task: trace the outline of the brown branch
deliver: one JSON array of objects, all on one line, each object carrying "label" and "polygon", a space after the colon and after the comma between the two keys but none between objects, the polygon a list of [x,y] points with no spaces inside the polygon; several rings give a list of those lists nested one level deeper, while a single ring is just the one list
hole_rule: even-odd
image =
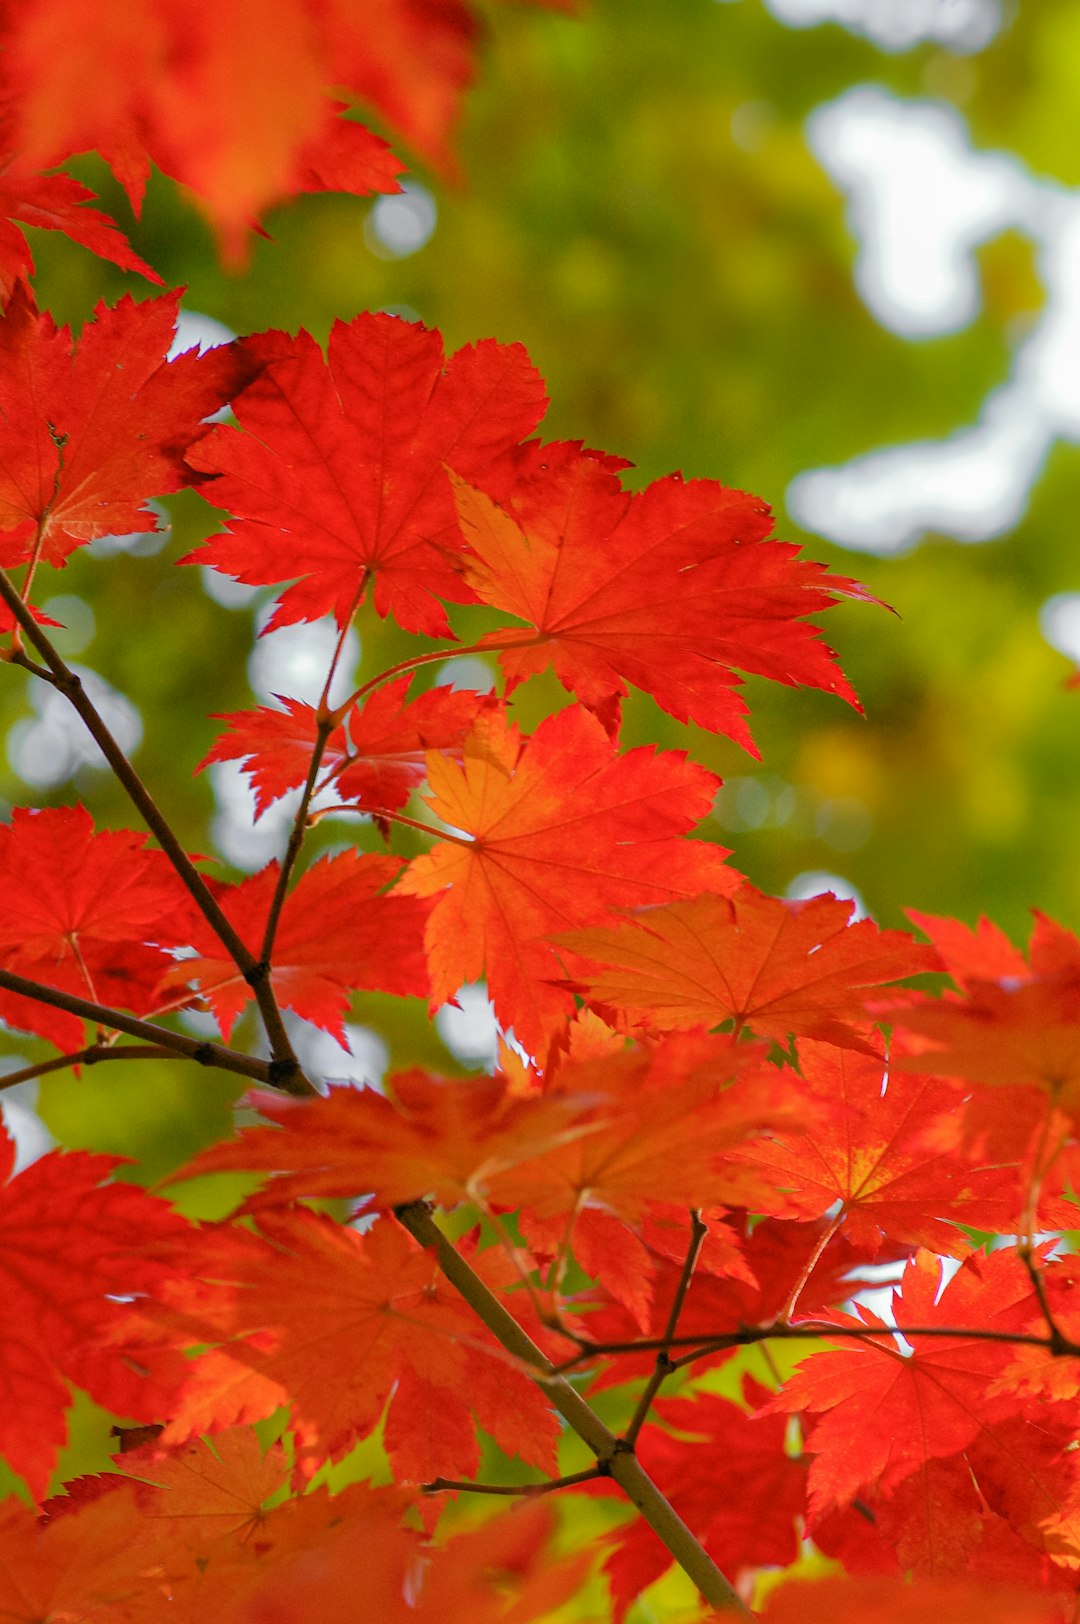
[{"label": "brown branch", "polygon": [[665,1380],[675,1368],[670,1358],[670,1349],[678,1328],[678,1322],[707,1231],[698,1210],[690,1210],[691,1231],[690,1241],[669,1313],[665,1332],[656,1354],[655,1367],[640,1397],[624,1437],[627,1444],[635,1445],[641,1430],[647,1419],[653,1400]]},{"label": "brown branch", "polygon": [[490,1289],[437,1227],[426,1203],[412,1203],[395,1209],[395,1216],[422,1246],[434,1252],[440,1269],[506,1350],[528,1367],[557,1411],[597,1458],[599,1475],[613,1477],[710,1604],[718,1609],[733,1609],[746,1616],[746,1610],[734,1589],[639,1463],[631,1447],[609,1430],[582,1396],[555,1368]]},{"label": "brown branch", "polygon": [[[274,1062],[254,1058],[209,1041],[189,1037],[158,1025],[0,969],[0,988],[10,991],[140,1039],[156,1048],[163,1048],[178,1056],[194,1060],[201,1064],[245,1076],[271,1085],[275,1085]],[[63,1064],[77,1063],[77,1055],[64,1058]],[[4,1086],[12,1086],[10,1077],[4,1080]]]},{"label": "brown branch", "polygon": [[251,987],[263,1019],[275,1064],[275,1084],[288,1092],[307,1096],[318,1092],[303,1073],[289,1039],[270,982],[269,967],[265,960],[257,960],[237,933],[151,795],[85,691],[81,678],[67,665],[20,596],[5,570],[0,569],[0,596],[48,669],[47,677],[31,661],[27,664],[67,698],[93,737],[117,779],[141,815],[195,903]]},{"label": "brown branch", "polygon": [[127,1061],[132,1060],[177,1059],[176,1051],[160,1045],[131,1045],[121,1048],[108,1043],[95,1043],[79,1051],[54,1057],[7,1073],[0,1073],[0,1092],[54,1071],[80,1065],[91,1066],[107,1060]]},{"label": "brown branch", "polygon": [[796,1325],[744,1326],[712,1337],[702,1333],[587,1344],[573,1357],[552,1367],[563,1375],[595,1357],[653,1351],[664,1347],[691,1346],[690,1352],[671,1362],[671,1369],[678,1369],[712,1353],[774,1340],[868,1340],[901,1337],[909,1341],[919,1338],[977,1341],[1045,1348],[1056,1356],[1080,1356],[1080,1345],[1062,1336],[1041,1336],[1035,1333],[1000,1331],[984,1327],[916,1326],[871,1326],[837,1325],[827,1322],[802,1322]]},{"label": "brown branch", "polygon": [[597,1466],[574,1474],[569,1474],[543,1483],[520,1485],[498,1485],[460,1480],[453,1480],[440,1477],[421,1485],[421,1492],[428,1494],[444,1492],[466,1492],[496,1496],[532,1498],[598,1479],[602,1474]]},{"label": "brown branch", "polygon": [[1074,1351],[1075,1347],[1063,1333],[1050,1307],[1042,1274],[1036,1265],[1030,1244],[1024,1243],[1017,1248],[1021,1260],[1031,1282],[1033,1290],[1047,1326],[1049,1334],[1048,1344],[1051,1352],[1056,1356]]}]

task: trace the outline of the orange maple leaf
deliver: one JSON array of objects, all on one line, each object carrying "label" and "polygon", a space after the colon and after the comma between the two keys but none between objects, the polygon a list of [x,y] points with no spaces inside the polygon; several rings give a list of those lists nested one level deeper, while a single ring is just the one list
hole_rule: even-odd
[{"label": "orange maple leaf", "polygon": [[[337,1459],[374,1428],[393,1389],[388,1418],[388,1441],[398,1477],[424,1481],[441,1474],[459,1476],[475,1471],[480,1461],[472,1415],[504,1445],[543,1470],[553,1470],[558,1427],[535,1382],[511,1364],[425,1251],[391,1220],[381,1220],[364,1234],[298,1207],[290,1212],[261,1211],[259,1237],[231,1225],[205,1232],[189,1255],[193,1277],[170,1288],[170,1307],[156,1311],[170,1333],[222,1344],[200,1359],[161,1439],[164,1444],[267,1416],[284,1403],[290,1404],[301,1469],[308,1475],[323,1459]],[[518,1280],[503,1254],[493,1250],[471,1256],[473,1265],[495,1290]]]},{"label": "orange maple leaf", "polygon": [[709,810],[718,780],[679,753],[642,748],[620,756],[596,719],[575,706],[547,719],[531,738],[522,738],[499,712],[481,719],[466,742],[462,767],[435,753],[428,760],[429,807],[455,833],[412,862],[397,889],[411,895],[437,897],[426,932],[434,1001],[443,1002],[486,972],[497,1015],[531,1053],[542,1057],[558,1023],[574,1006],[569,992],[553,984],[560,973],[557,959],[545,936],[610,917],[616,910],[737,884],[720,848],[682,838]]},{"label": "orange maple leaf", "polygon": [[1050,1095],[1057,1107],[1076,1124],[1080,1119],[1080,942],[1074,934],[1037,912],[1028,963],[997,929],[983,920],[974,932],[954,921],[911,911],[910,918],[927,933],[960,990],[938,999],[912,992],[869,1006],[905,1033],[911,1054],[899,1064],[934,1074],[963,1077],[986,1085],[1036,1084]]},{"label": "orange maple leaf", "polygon": [[756,1171],[772,1170],[775,1192],[759,1198],[761,1209],[779,1217],[815,1219],[827,1212],[856,1245],[872,1254],[897,1242],[959,1256],[971,1247],[958,1225],[1012,1234],[1019,1224],[1021,1203],[1012,1169],[976,1165],[956,1148],[932,1148],[935,1131],[955,1114],[960,1103],[955,1085],[885,1067],[882,1060],[803,1038],[798,1045],[800,1069],[809,1096],[821,1109],[793,1129],[779,1129],[748,1154]]},{"label": "orange maple leaf", "polygon": [[938,954],[898,931],[882,931],[869,918],[851,922],[854,903],[825,894],[797,903],[767,896],[746,883],[732,896],[704,896],[649,910],[616,925],[559,935],[556,945],[574,974],[574,984],[593,1005],[610,1007],[629,1022],[661,1031],[716,1026],[726,1021],[786,1044],[793,1033],[869,1054],[879,1053],[858,1023],[864,1019],[864,989],[939,967]]}]

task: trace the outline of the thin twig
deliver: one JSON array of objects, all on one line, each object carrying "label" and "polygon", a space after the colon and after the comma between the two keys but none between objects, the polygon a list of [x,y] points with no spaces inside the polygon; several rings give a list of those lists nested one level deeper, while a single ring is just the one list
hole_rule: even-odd
[{"label": "thin twig", "polygon": [[512,1485],[499,1485],[448,1479],[440,1477],[421,1485],[421,1492],[428,1494],[444,1492],[465,1492],[497,1496],[533,1498],[565,1488],[595,1480],[603,1475],[597,1466],[577,1473],[566,1475],[540,1484]]},{"label": "thin twig", "polygon": [[0,1073],[0,1092],[55,1071],[75,1066],[91,1066],[107,1060],[129,1061],[134,1060],[175,1059],[178,1052],[162,1045],[130,1045],[121,1048],[112,1044],[99,1042],[73,1053],[60,1055],[7,1073]]},{"label": "thin twig", "polygon": [[1057,1355],[1073,1351],[1075,1345],[1070,1342],[1061,1329],[1050,1307],[1042,1274],[1037,1267],[1029,1243],[1023,1243],[1016,1249],[1031,1282],[1035,1295],[1049,1331],[1049,1345],[1051,1352]]},{"label": "thin twig", "polygon": [[292,873],[299,856],[306,831],[308,811],[315,791],[319,772],[328,741],[336,725],[329,709],[329,693],[341,656],[348,631],[361,596],[358,592],[348,615],[340,629],[322,691],[316,716],[316,737],[301,799],[295,815],[269,910],[260,952],[261,962],[270,963],[277,930]]},{"label": "thin twig", "polygon": [[303,1073],[290,1041],[270,983],[269,966],[265,960],[257,960],[233,927],[148,790],[85,691],[81,678],[67,665],[25,603],[6,572],[0,568],[0,596],[49,670],[48,681],[70,701],[101,750],[116,778],[135,805],[195,903],[252,988],[262,1016],[274,1061],[274,1083],[288,1092],[307,1096],[318,1092]]},{"label": "thin twig", "polygon": [[552,1367],[561,1374],[572,1371],[593,1358],[653,1351],[665,1347],[691,1347],[691,1351],[672,1361],[672,1369],[678,1369],[712,1353],[774,1340],[864,1340],[904,1338],[955,1339],[1041,1347],[1059,1356],[1080,1356],[1080,1344],[1034,1333],[999,1331],[984,1327],[944,1326],[871,1326],[837,1325],[827,1322],[802,1322],[796,1325],[743,1326],[711,1337],[701,1333],[618,1341],[589,1343],[571,1358]]},{"label": "thin twig", "polygon": [[496,1296],[436,1225],[426,1203],[414,1202],[395,1209],[395,1216],[422,1246],[434,1252],[439,1267],[505,1349],[529,1368],[551,1403],[597,1458],[599,1475],[613,1477],[710,1604],[719,1609],[733,1609],[746,1616],[747,1612],[737,1593],[640,1464],[632,1449],[603,1423],[581,1394],[559,1373]]},{"label": "thin twig", "polygon": [[674,1370],[670,1357],[670,1348],[677,1331],[678,1323],[707,1231],[699,1210],[690,1209],[691,1232],[690,1241],[669,1313],[665,1333],[656,1354],[655,1367],[639,1399],[633,1415],[624,1435],[624,1440],[631,1446],[635,1445],[641,1430],[646,1421],[654,1398],[665,1380]]},{"label": "thin twig", "polygon": [[257,1059],[209,1041],[189,1037],[152,1023],[23,977],[7,970],[0,969],[0,988],[125,1033],[204,1065],[246,1076],[271,1085],[275,1083],[274,1062]]},{"label": "thin twig", "polygon": [[[468,656],[499,651],[490,649],[486,644],[477,644],[469,646],[452,646],[414,657],[391,666],[368,680],[351,693],[347,699],[330,714],[331,723],[335,727],[342,722],[351,708],[371,691],[398,676],[421,668],[430,664]],[[518,644],[514,647],[531,646],[530,644]]]}]

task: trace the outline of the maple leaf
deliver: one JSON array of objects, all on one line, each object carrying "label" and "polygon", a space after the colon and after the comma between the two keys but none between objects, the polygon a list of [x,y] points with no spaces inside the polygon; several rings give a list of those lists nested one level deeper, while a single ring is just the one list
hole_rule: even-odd
[{"label": "maple leaf", "polygon": [[158,1288],[174,1268],[152,1252],[185,1242],[189,1226],[164,1203],[133,1185],[106,1182],[120,1158],[77,1152],[50,1152],[13,1178],[16,1146],[0,1124],[0,1250],[4,1258],[0,1296],[0,1453],[40,1499],[66,1432],[64,1417],[70,1398],[67,1382],[74,1382],[115,1412],[151,1421],[171,1400],[185,1365],[178,1356],[172,1364],[167,1352],[125,1344],[129,1299]]},{"label": "maple leaf", "polygon": [[438,597],[460,602],[472,597],[455,564],[462,545],[447,469],[472,477],[534,428],[547,404],[543,384],[522,347],[485,341],[445,359],[439,333],[385,314],[365,314],[331,329],[327,361],[310,335],[267,334],[246,343],[245,350],[265,371],[233,404],[241,428],[219,427],[188,454],[191,466],[217,477],[213,500],[235,515],[229,530],[183,560],[207,565],[250,584],[275,584],[301,577],[282,597],[265,630],[332,612],[346,624],[373,578],[375,608],[408,630],[438,635],[449,630]]},{"label": "maple leaf", "polygon": [[[425,996],[429,988],[421,941],[428,906],[408,897],[379,895],[401,870],[399,859],[347,851],[316,862],[285,897],[275,938],[270,982],[281,1003],[335,1035],[344,1044],[344,1019],[353,989],[381,990],[403,996]],[[162,989],[197,982],[200,994],[212,1010],[225,1039],[255,993],[200,915],[192,917],[186,937],[196,956],[182,959],[162,976]],[[241,938],[257,956],[280,872],[275,861],[232,888],[212,881],[211,886]]]},{"label": "maple leaf", "polygon": [[0,321],[0,562],[9,567],[39,557],[59,566],[74,549],[97,536],[143,531],[149,526],[146,502],[196,481],[183,456],[191,442],[203,433],[202,422],[253,376],[257,363],[236,345],[219,346],[201,354],[191,350],[167,362],[180,300],[176,292],[138,304],[126,297],[111,309],[101,304],[75,344],[67,329],[57,328],[48,314],[39,315],[21,284]]},{"label": "maple leaf", "polygon": [[[390,1220],[378,1223],[364,1235],[301,1208],[288,1213],[262,1212],[258,1220],[265,1240],[229,1227],[206,1233],[192,1272],[206,1279],[177,1284],[171,1295],[176,1309],[164,1322],[203,1341],[228,1341],[201,1360],[161,1441],[171,1444],[209,1429],[261,1418],[288,1401],[301,1460],[308,1471],[324,1458],[336,1459],[374,1428],[392,1388],[387,1437],[400,1474],[423,1480],[444,1471],[456,1476],[475,1470],[480,1460],[471,1420],[472,1409],[486,1429],[532,1464],[551,1471],[558,1428],[535,1383],[508,1362],[459,1295],[439,1276],[435,1260]],[[473,1263],[494,1287],[518,1278],[500,1254],[474,1254]]]},{"label": "maple leaf", "polygon": [[1054,1597],[980,1581],[921,1581],[909,1585],[898,1580],[825,1578],[814,1582],[788,1582],[772,1592],[763,1615],[768,1624],[872,1624],[939,1624],[943,1618],[952,1624],[1064,1624],[1062,1606]]},{"label": "maple leaf", "polygon": [[709,895],[652,909],[615,925],[560,935],[556,944],[574,974],[574,986],[594,1005],[611,1007],[630,1022],[659,1030],[713,1027],[727,1020],[785,1044],[794,1033],[871,1055],[879,1052],[858,1027],[863,1017],[863,989],[940,967],[936,953],[898,931],[880,930],[870,918],[851,922],[854,903],[826,894],[795,902],[766,896],[745,882],[733,896]]},{"label": "maple leaf", "polygon": [[953,921],[911,911],[910,918],[931,938],[943,964],[961,990],[937,999],[916,993],[873,1006],[902,1030],[913,1053],[900,1063],[931,1073],[963,1077],[990,1086],[1036,1083],[1074,1123],[1080,1120],[1080,944],[1075,935],[1037,912],[1028,963],[996,928],[981,920],[975,933]]},{"label": "maple leaf", "polygon": [[144,1590],[146,1558],[132,1490],[127,1488],[78,1502],[78,1511],[42,1522],[33,1510],[8,1497],[0,1508],[0,1615],[7,1624],[41,1624],[42,1620],[114,1618],[121,1624],[132,1618],[140,1620],[147,1615],[127,1611],[122,1598],[132,1599]]},{"label": "maple leaf", "polygon": [[[730,1399],[702,1391],[692,1396],[659,1401],[655,1409],[666,1427],[691,1437],[683,1440],[657,1424],[643,1427],[636,1448],[643,1466],[724,1573],[733,1579],[749,1568],[789,1566],[799,1550],[798,1520],[805,1508],[806,1465],[784,1454],[785,1422],[779,1417],[754,1418]],[[615,1602],[614,1619],[619,1624],[633,1600],[672,1565],[672,1557],[646,1523],[637,1518],[610,1538],[614,1550],[604,1563]],[[766,1394],[755,1382],[746,1383],[751,1402]]]},{"label": "maple leaf", "polygon": [[[95,831],[90,814],[81,806],[38,810],[14,809],[10,824],[0,825],[0,964],[24,976],[93,1001],[146,1013],[153,1007],[156,985],[170,961],[161,944],[183,940],[193,909],[164,853],[146,849],[146,835],[127,831]],[[71,1051],[84,1045],[84,1023],[79,1018],[15,994],[0,995],[3,1017]]]},{"label": "maple leaf", "polygon": [[[314,8],[289,0],[276,8],[274,29],[266,29],[264,12],[249,0],[226,0],[211,13],[193,0],[132,0],[123,8],[89,18],[69,0],[41,0],[15,8],[6,23],[6,87],[13,106],[16,146],[43,167],[68,154],[96,147],[109,161],[138,209],[151,161],[193,190],[214,221],[228,259],[240,261],[248,231],[264,207],[295,192],[348,183],[350,191],[397,191],[401,165],[380,139],[358,125],[351,139],[338,134],[340,101],[328,94],[328,86],[345,85],[370,56],[365,43],[377,41],[401,8],[412,55],[432,31],[441,39],[446,28],[425,28],[427,5],[386,0],[360,18],[338,5]],[[400,76],[407,87],[409,71],[403,62]]]},{"label": "maple leaf", "polygon": [[504,1169],[550,1149],[569,1136],[588,1130],[576,1122],[581,1108],[592,1112],[596,1101],[562,1096],[518,1097],[503,1076],[460,1079],[436,1077],[417,1069],[390,1077],[385,1095],[369,1089],[334,1088],[326,1098],[301,1102],[260,1093],[253,1096],[262,1114],[280,1126],[246,1128],[236,1140],[211,1146],[173,1176],[186,1179],[224,1170],[259,1170],[275,1175],[265,1190],[248,1201],[248,1209],[314,1196],[349,1198],[365,1195],[364,1205],[390,1208],[429,1197],[448,1209],[464,1200],[486,1200],[491,1180]]},{"label": "maple leaf", "polygon": [[[491,703],[490,696],[438,686],[408,702],[409,676],[383,685],[349,712],[348,724],[335,727],[328,736],[323,756],[324,779],[333,778],[342,800],[367,808],[399,809],[426,774],[426,751],[457,751],[480,710]],[[264,708],[218,716],[229,724],[197,770],[215,761],[241,759],[254,788],[257,817],[274,800],[305,781],[318,734],[316,708],[299,700],[278,696],[285,710]]]},{"label": "maple leaf", "polygon": [[[59,231],[75,242],[125,270],[137,272],[159,286],[163,279],[135,253],[115,223],[101,211],[87,206],[96,195],[67,174],[39,174],[11,155],[0,161],[0,296],[6,301],[20,279],[32,277],[35,266],[28,241],[14,221],[41,229]],[[0,120],[0,148],[4,143]]]},{"label": "maple leaf", "polygon": [[[868,1483],[888,1491],[932,1460],[960,1454],[981,1440],[991,1444],[994,1425],[1016,1408],[1013,1400],[988,1398],[989,1385],[1011,1362],[1007,1332],[1027,1328],[1034,1300],[1029,1279],[1012,1251],[967,1259],[942,1293],[938,1259],[922,1252],[906,1266],[902,1292],[894,1293],[895,1320],[914,1350],[905,1358],[888,1336],[846,1343],[843,1348],[808,1357],[768,1408],[819,1415],[807,1445],[816,1455],[810,1469],[810,1505],[815,1514],[849,1502]],[[1003,1341],[956,1336],[920,1340],[914,1327],[937,1325],[1003,1332]],[[834,1324],[880,1326],[886,1323],[861,1306],[858,1320],[836,1315]]]},{"label": "maple leaf", "polygon": [[[284,710],[267,707],[232,713],[216,713],[214,718],[229,724],[195,770],[199,773],[216,761],[240,760],[254,790],[256,818],[276,799],[305,782],[318,735],[316,707],[297,699],[275,695]],[[339,724],[327,736],[323,759],[327,770],[338,768],[347,758],[348,745],[344,727]]]},{"label": "maple leaf", "polygon": [[546,1098],[591,1099],[595,1131],[572,1137],[494,1178],[490,1195],[495,1202],[528,1208],[540,1219],[572,1220],[589,1205],[633,1223],[642,1219],[653,1198],[684,1208],[753,1204],[760,1191],[749,1162],[731,1155],[732,1150],[785,1121],[793,1124],[806,1106],[777,1068],[761,1064],[761,1047],[694,1032],[597,1062],[562,1066]]},{"label": "maple leaf", "polygon": [[960,1104],[955,1087],[930,1078],[884,1069],[881,1060],[802,1039],[798,1046],[800,1069],[810,1098],[822,1107],[816,1119],[802,1122],[795,1131],[779,1129],[749,1154],[756,1170],[771,1169],[776,1182],[776,1196],[760,1198],[761,1209],[781,1217],[816,1218],[828,1211],[855,1244],[870,1251],[898,1242],[955,1255],[969,1250],[969,1239],[954,1226],[1015,1233],[1022,1205],[1008,1169],[975,1166],[954,1149],[930,1149],[937,1124],[950,1121]]},{"label": "maple leaf", "polygon": [[486,971],[496,1013],[532,1054],[543,1054],[557,1021],[574,1007],[569,993],[554,985],[559,963],[543,937],[608,917],[616,910],[735,884],[721,849],[681,838],[709,811],[717,780],[680,753],[638,749],[619,757],[597,720],[575,707],[547,719],[532,737],[523,739],[498,711],[482,718],[465,743],[462,766],[433,753],[428,760],[429,806],[456,834],[412,862],[397,890],[413,896],[437,896],[425,933],[435,1002],[443,1002]]},{"label": "maple leaf", "polygon": [[670,715],[731,736],[756,756],[733,666],[793,685],[814,686],[841,695],[858,708],[857,698],[816,629],[802,618],[835,604],[838,595],[868,596],[855,582],[829,576],[822,565],[797,558],[798,548],[769,539],[771,512],[760,500],[710,481],[683,482],[677,474],[631,496],[605,461],[566,444],[541,447],[501,504],[459,478],[454,483],[459,516],[471,551],[463,568],[480,600],[526,621],[526,628],[490,633],[483,643],[499,651],[509,690],[551,663],[560,682],[614,731],[627,683],[646,689]]}]

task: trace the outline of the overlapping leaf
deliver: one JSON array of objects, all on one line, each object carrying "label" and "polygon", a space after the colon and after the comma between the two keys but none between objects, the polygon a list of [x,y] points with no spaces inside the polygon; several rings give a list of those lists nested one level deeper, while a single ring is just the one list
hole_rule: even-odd
[{"label": "overlapping leaf", "polygon": [[[993,1383],[1011,1361],[1008,1332],[1028,1329],[1033,1305],[1030,1281],[1014,1254],[1007,1252],[967,1261],[939,1297],[941,1282],[939,1262],[925,1253],[909,1264],[895,1302],[897,1323],[914,1347],[906,1358],[887,1335],[848,1342],[843,1348],[810,1356],[771,1403],[773,1408],[819,1415],[807,1445],[816,1454],[810,1470],[811,1505],[816,1512],[846,1504],[867,1484],[890,1490],[931,1461],[957,1455],[981,1441],[991,1444],[994,1425],[1015,1411],[1014,1401],[988,1396]],[[1003,1339],[941,1335],[920,1340],[916,1326],[967,1327],[977,1332],[999,1331]],[[882,1320],[862,1307],[859,1320],[836,1318],[836,1325],[882,1327]]]},{"label": "overlapping leaf", "polygon": [[151,525],[144,503],[196,481],[183,456],[192,442],[204,433],[203,421],[255,375],[259,362],[233,344],[166,359],[174,334],[180,296],[174,293],[138,304],[126,297],[113,309],[100,305],[76,342],[46,314],[39,315],[28,293],[19,290],[0,321],[0,562],[9,567],[39,556],[60,565],[74,548],[98,536],[143,531]]},{"label": "overlapping leaf", "polygon": [[1057,1106],[1075,1122],[1080,1120],[1080,945],[1074,933],[1037,913],[1028,963],[996,929],[983,920],[975,933],[955,922],[912,911],[912,920],[931,937],[943,963],[961,990],[938,999],[910,994],[878,1007],[905,1032],[916,1053],[906,1063],[931,1073],[962,1077],[993,1086],[1034,1083],[1049,1093]]},{"label": "overlapping leaf", "polygon": [[462,767],[434,753],[429,759],[430,807],[456,834],[412,862],[398,889],[412,895],[437,897],[426,932],[434,1000],[443,1001],[486,972],[497,1014],[533,1055],[543,1056],[558,1021],[573,1009],[571,994],[552,984],[559,975],[558,961],[544,937],[611,916],[614,911],[733,885],[736,876],[724,866],[722,849],[682,838],[709,811],[717,780],[679,753],[639,749],[619,756],[598,722],[575,707],[548,718],[531,738],[523,738],[496,713],[481,720],[466,741]]},{"label": "overlapping leaf", "polygon": [[150,1421],[168,1407],[184,1373],[184,1361],[164,1348],[141,1346],[138,1335],[125,1342],[129,1299],[159,1288],[176,1267],[165,1255],[185,1239],[188,1227],[166,1204],[134,1186],[108,1182],[118,1159],[81,1152],[47,1154],[14,1178],[15,1147],[5,1128],[0,1127],[0,1325],[0,1453],[40,1498],[67,1432],[64,1417],[70,1402],[69,1383],[75,1383],[116,1413]]},{"label": "overlapping leaf", "polygon": [[449,1208],[464,1200],[487,1199],[492,1179],[502,1171],[587,1130],[596,1114],[594,1098],[518,1096],[503,1077],[450,1079],[415,1070],[391,1077],[386,1095],[373,1090],[333,1089],[327,1098],[300,1102],[259,1094],[260,1112],[280,1126],[246,1128],[235,1141],[210,1146],[177,1175],[186,1178],[224,1170],[258,1170],[276,1175],[251,1205],[265,1206],[304,1197],[367,1198],[365,1204],[389,1208],[430,1197]]},{"label": "overlapping leaf", "polygon": [[968,1239],[956,1226],[962,1223],[980,1230],[1014,1232],[1021,1218],[1021,1202],[1009,1168],[976,1166],[955,1150],[931,1149],[936,1128],[953,1117],[962,1103],[955,1086],[896,1070],[886,1072],[878,1059],[802,1039],[797,1052],[809,1097],[821,1107],[816,1120],[800,1123],[794,1132],[781,1130],[753,1153],[754,1166],[773,1169],[777,1195],[762,1206],[777,1215],[813,1219],[829,1211],[855,1244],[871,1249],[898,1242],[955,1254],[968,1250]]},{"label": "overlapping leaf", "polygon": [[[146,849],[146,836],[128,831],[95,831],[89,813],[81,806],[37,810],[15,809],[10,824],[0,825],[0,964],[18,974],[89,1000],[144,1013],[153,1007],[155,987],[171,962],[162,947],[181,944],[190,930],[193,907],[163,853]],[[84,1023],[75,1016],[6,991],[0,995],[0,1014],[17,1026],[37,1032],[64,1049],[79,1049],[84,1041]]]},{"label": "overlapping leaf", "polygon": [[[474,1472],[479,1461],[472,1414],[509,1449],[544,1470],[552,1469],[557,1428],[536,1384],[506,1360],[460,1296],[438,1273],[435,1261],[389,1220],[381,1222],[365,1235],[299,1208],[291,1213],[261,1213],[262,1239],[232,1227],[209,1233],[192,1257],[194,1281],[176,1288],[169,1324],[198,1338],[223,1344],[202,1360],[163,1438],[168,1442],[271,1414],[283,1402],[291,1405],[293,1430],[308,1471],[325,1458],[336,1459],[375,1427],[392,1388],[387,1441],[400,1475],[415,1480]],[[494,1287],[504,1287],[512,1271],[500,1254],[484,1253],[473,1260]]]},{"label": "overlapping leaf", "polygon": [[867,596],[853,581],[829,577],[822,565],[797,558],[798,548],[769,539],[771,512],[760,500],[711,481],[660,480],[638,495],[627,494],[606,461],[568,444],[540,448],[500,503],[461,480],[454,481],[458,510],[470,549],[465,574],[482,600],[527,622],[525,628],[492,633],[486,643],[499,649],[509,688],[551,663],[560,681],[613,730],[628,683],[649,691],[671,715],[729,735],[755,754],[733,668],[836,693],[858,704],[832,653],[804,617],[832,606],[840,595]]},{"label": "overlapping leaf", "polygon": [[879,1052],[861,1027],[864,1000],[861,990],[939,967],[937,953],[897,931],[881,931],[869,918],[852,922],[853,903],[825,894],[800,903],[769,897],[745,883],[733,896],[710,895],[658,907],[619,924],[561,935],[557,943],[582,993],[595,1005],[609,1007],[631,1023],[662,1031],[717,1025],[727,1020],[785,1044],[793,1033],[870,1054]]},{"label": "overlapping leaf", "polygon": [[[344,1020],[352,989],[381,990],[405,996],[426,994],[429,984],[421,946],[427,906],[411,898],[380,894],[401,870],[399,860],[349,850],[314,864],[285,898],[276,935],[270,982],[280,1002],[344,1041]],[[184,958],[162,978],[164,988],[196,984],[227,1040],[239,1016],[255,993],[200,914],[192,919],[186,937],[196,956]],[[273,863],[235,887],[216,886],[216,893],[236,930],[254,954],[259,954],[280,867]]]},{"label": "overlapping leaf", "polygon": [[245,351],[266,370],[234,405],[242,429],[220,427],[190,454],[193,467],[218,476],[213,499],[234,515],[230,530],[188,558],[252,584],[276,584],[302,577],[283,594],[269,627],[332,613],[346,623],[373,579],[375,607],[408,630],[441,635],[447,628],[439,597],[459,602],[472,596],[454,563],[462,545],[447,468],[467,477],[478,477],[492,460],[532,431],[547,405],[544,386],[522,347],[485,341],[445,359],[440,334],[386,314],[363,314],[349,324],[335,323],[326,360],[310,335],[267,334],[248,343]]}]

